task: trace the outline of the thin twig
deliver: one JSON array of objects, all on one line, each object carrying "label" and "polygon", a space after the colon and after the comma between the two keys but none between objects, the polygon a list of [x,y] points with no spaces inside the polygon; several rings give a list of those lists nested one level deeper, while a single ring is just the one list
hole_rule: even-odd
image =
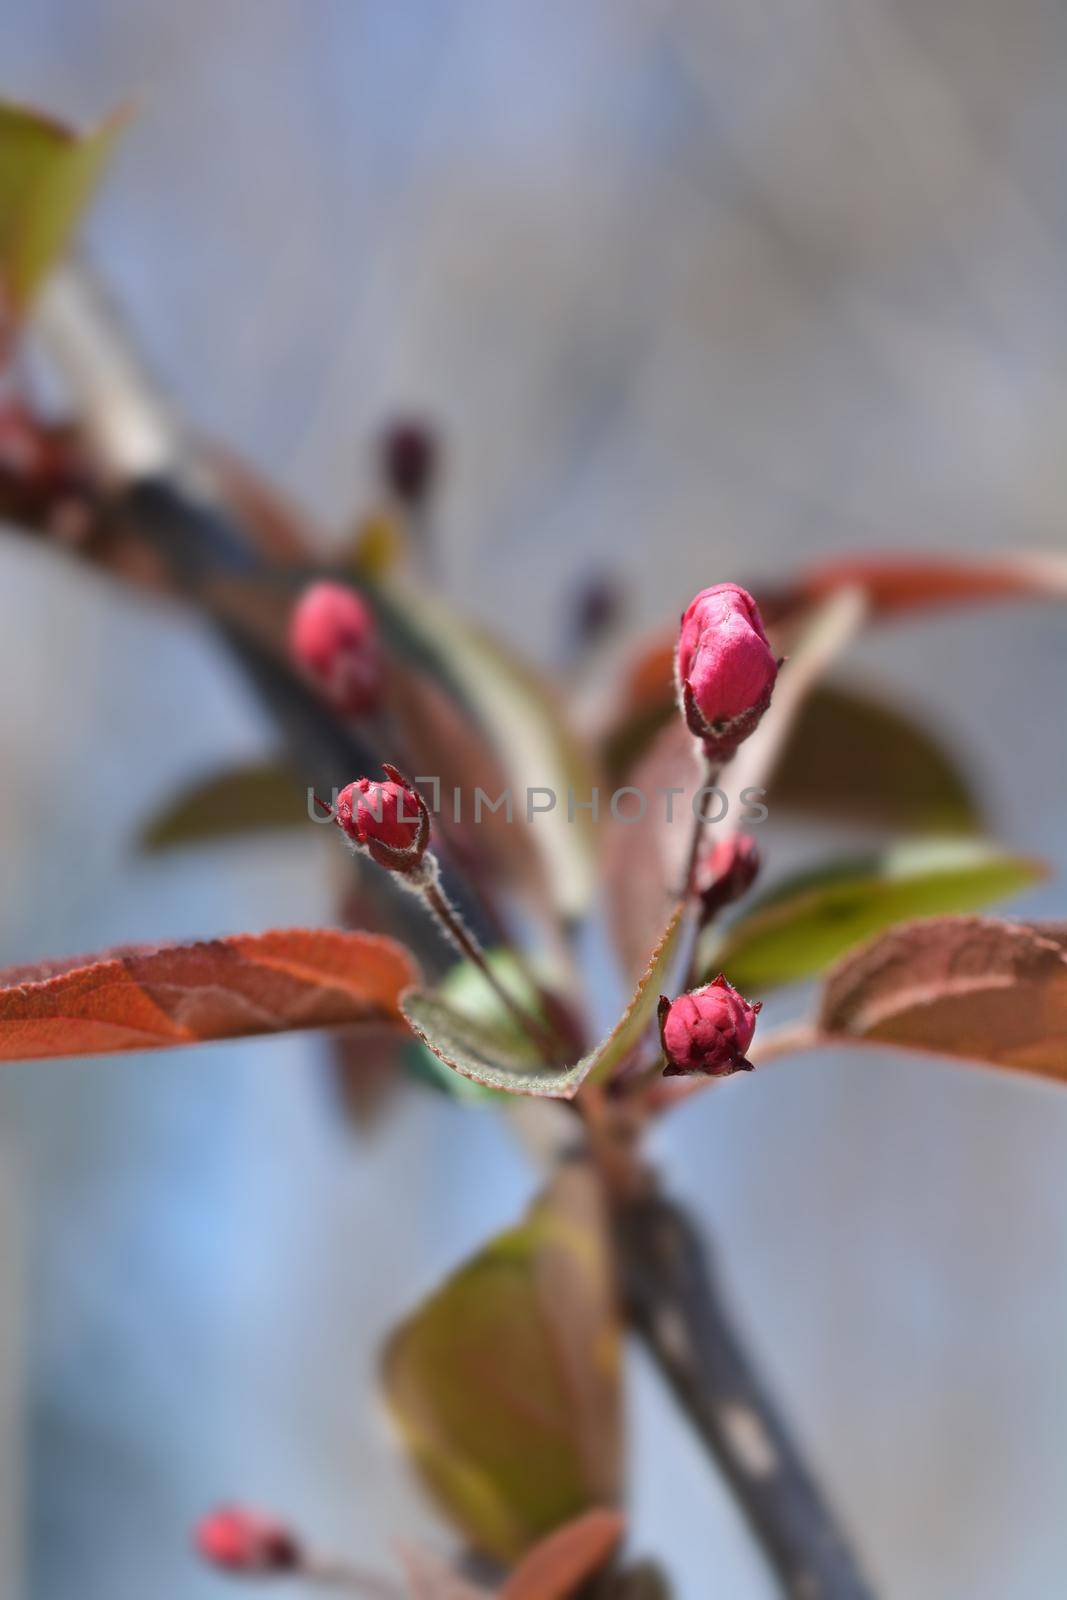
[{"label": "thin twig", "polygon": [[618,1208],[616,1238],[622,1289],[630,1321],[645,1342],[675,1396],[729,1482],[767,1560],[789,1600],[873,1600],[874,1594],[826,1499],[756,1370],[748,1349],[725,1308],[721,1290],[694,1225],[680,1208],[656,1194],[647,1194]]}]

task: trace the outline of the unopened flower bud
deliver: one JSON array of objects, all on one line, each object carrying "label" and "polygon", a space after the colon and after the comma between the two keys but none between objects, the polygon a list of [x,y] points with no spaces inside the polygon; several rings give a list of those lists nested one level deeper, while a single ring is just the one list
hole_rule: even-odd
[{"label": "unopened flower bud", "polygon": [[760,868],[760,855],[755,841],[748,835],[736,835],[729,838],[712,843],[699,860],[695,877],[694,888],[701,901],[705,920],[714,917],[719,911],[743,897],[754,883]]},{"label": "unopened flower bud", "polygon": [[400,502],[416,509],[424,503],[433,488],[438,466],[438,441],[432,428],[424,422],[414,418],[395,420],[383,433],[380,445],[382,472],[388,487]]},{"label": "unopened flower bud", "polygon": [[661,1042],[666,1061],[664,1076],[699,1074],[713,1076],[724,1076],[738,1070],[751,1070],[753,1064],[745,1058],[755,1030],[756,1018],[762,1003],[749,1004],[721,974],[710,983],[672,1001],[662,995],[659,1004],[659,1022]]},{"label": "unopened flower bud", "polygon": [[768,706],[780,663],[769,645],[756,603],[746,591],[735,584],[723,583],[698,593],[682,617],[676,660],[677,680],[683,711],[690,731],[702,740],[709,759],[718,763],[731,759],[740,743],[752,733]]},{"label": "unopened flower bud", "polygon": [[343,716],[359,717],[374,712],[380,703],[383,686],[383,670],[375,620],[369,608],[357,593],[341,584],[324,581],[310,585],[298,602],[291,617],[289,642],[292,659]]},{"label": "unopened flower bud", "polygon": [[338,795],[335,820],[353,847],[364,851],[380,865],[397,872],[411,873],[422,863],[429,839],[429,812],[423,799],[395,768],[385,765],[388,781],[380,782],[363,777],[348,785]]},{"label": "unopened flower bud", "polygon": [[270,1517],[243,1507],[220,1507],[203,1518],[195,1529],[195,1546],[201,1556],[215,1566],[235,1574],[254,1576],[290,1573],[299,1570],[302,1563],[302,1550],[296,1536],[281,1523]]}]

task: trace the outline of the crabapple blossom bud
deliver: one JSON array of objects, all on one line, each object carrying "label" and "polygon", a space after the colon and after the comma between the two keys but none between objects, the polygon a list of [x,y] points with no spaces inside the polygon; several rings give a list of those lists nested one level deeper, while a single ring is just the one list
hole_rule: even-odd
[{"label": "crabapple blossom bud", "polygon": [[413,508],[420,506],[427,498],[433,486],[438,466],[438,443],[433,430],[423,421],[410,418],[396,420],[384,430],[380,444],[380,456],[383,475],[389,488],[399,501]]},{"label": "crabapple blossom bud", "polygon": [[743,897],[757,877],[761,865],[758,847],[749,835],[736,835],[711,844],[699,860],[695,876],[695,890],[701,901],[705,919],[710,919],[722,909]]},{"label": "crabapple blossom bud", "polygon": [[720,975],[710,983],[672,1001],[662,995],[659,1004],[659,1022],[662,1047],[667,1061],[663,1076],[698,1074],[721,1077],[738,1070],[751,1070],[752,1064],[744,1056],[751,1043],[761,1002],[750,1004]]},{"label": "crabapple blossom bud", "polygon": [[683,615],[676,654],[677,681],[683,710],[690,731],[703,741],[708,758],[719,763],[731,759],[740,743],[752,733],[768,706],[780,663],[769,645],[756,603],[746,591],[734,583],[723,583],[698,593]]},{"label": "crabapple blossom bud", "polygon": [[338,795],[334,819],[353,846],[364,850],[380,865],[398,872],[411,872],[422,863],[429,837],[429,813],[422,798],[394,767],[385,766],[389,781],[379,782],[363,777],[346,786]]},{"label": "crabapple blossom bud", "polygon": [[195,1546],[201,1556],[215,1566],[236,1574],[255,1576],[290,1573],[298,1570],[303,1562],[300,1543],[289,1529],[270,1517],[243,1507],[221,1507],[204,1517],[195,1528]]},{"label": "crabapple blossom bud", "polygon": [[290,623],[289,644],[292,659],[342,714],[356,718],[376,711],[381,699],[383,686],[382,662],[374,616],[358,594],[342,584],[324,581],[309,586],[295,606]]}]

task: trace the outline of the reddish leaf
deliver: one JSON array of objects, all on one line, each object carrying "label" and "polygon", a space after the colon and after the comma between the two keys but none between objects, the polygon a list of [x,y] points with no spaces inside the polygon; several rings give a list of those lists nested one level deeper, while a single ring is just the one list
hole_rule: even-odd
[{"label": "reddish leaf", "polygon": [[1067,927],[1012,923],[973,917],[943,917],[903,924],[860,947],[836,966],[827,979],[818,1021],[822,1035],[921,1049],[1067,1080]]},{"label": "reddish leaf", "polygon": [[336,930],[295,930],[235,936],[196,944],[120,950],[81,960],[0,971],[0,1061],[163,1047],[319,1026],[345,1026],[363,1022],[401,1026],[398,995],[419,977],[413,960],[399,944],[378,936]]},{"label": "reddish leaf", "polygon": [[802,603],[816,603],[841,587],[858,586],[866,591],[874,616],[887,617],[916,609],[1017,597],[1067,597],[1067,563],[1061,555],[1050,553],[1026,553],[987,562],[919,556],[909,557],[847,559],[819,566],[802,575],[789,595]]},{"label": "reddish leaf", "polygon": [[621,1539],[626,1521],[619,1513],[608,1510],[593,1510],[559,1528],[534,1547],[515,1568],[499,1593],[498,1600],[568,1600],[582,1583],[595,1575],[605,1565]]}]

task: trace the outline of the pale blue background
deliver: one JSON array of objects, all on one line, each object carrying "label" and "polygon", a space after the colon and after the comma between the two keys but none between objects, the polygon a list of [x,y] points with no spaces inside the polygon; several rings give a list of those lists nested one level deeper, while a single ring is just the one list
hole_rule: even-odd
[{"label": "pale blue background", "polygon": [[[696,586],[850,548],[1057,546],[1065,507],[1064,14],[1041,0],[782,0],[356,3],[352,0],[44,0],[4,9],[3,89],[89,118],[132,93],[141,107],[91,230],[92,250],[173,394],[193,419],[261,460],[338,531],[366,495],[366,437],[394,404],[424,404],[442,418],[456,446],[444,517],[447,589],[550,660],[573,581],[609,563],[631,583],[637,622],[677,609]],[[429,1097],[409,1098],[371,1141],[352,1142],[333,1115],[315,1041],[281,1041],[144,1058],[6,1069],[0,1079],[6,1256],[0,1286],[21,1331],[19,1394],[26,1600],[208,1600],[227,1591],[186,1554],[186,1526],[214,1498],[234,1492],[284,1508],[357,1557],[385,1562],[393,1533],[444,1535],[411,1486],[370,1398],[376,1345],[392,1318],[526,1199],[533,1176],[497,1120]],[[891,1600],[1049,1600],[1067,1566],[1067,1096],[948,1064],[841,1056],[781,1065],[700,1100],[660,1138],[681,1190],[715,1231],[753,1337]],[[0,549],[0,668],[5,686],[0,804],[0,957],[12,961],[126,941],[329,918],[326,860],[317,844],[286,842],[169,862],[137,859],[131,832],[177,781],[270,741],[267,726],[209,640],[186,619],[6,542]],[[1067,619],[1051,607],[1011,608],[880,636],[855,661],[938,720],[984,785],[1000,836],[1066,867],[1062,692]],[[772,1591],[737,1516],[641,1362],[634,1368],[634,1546],[668,1555],[681,1600],[765,1600]],[[1028,903],[1062,915],[1062,886]]]}]

